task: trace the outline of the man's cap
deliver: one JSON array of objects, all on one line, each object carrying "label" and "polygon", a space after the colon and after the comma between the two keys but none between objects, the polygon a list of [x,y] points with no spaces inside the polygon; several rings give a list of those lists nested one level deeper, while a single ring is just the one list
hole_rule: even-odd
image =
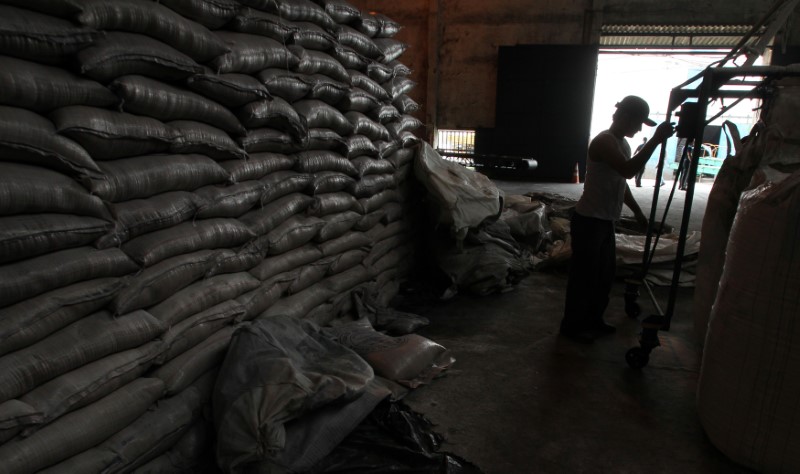
[{"label": "man's cap", "polygon": [[655,126],[657,123],[648,117],[650,109],[646,101],[640,97],[631,95],[626,97],[616,104],[616,108],[625,112],[631,117],[649,126]]}]

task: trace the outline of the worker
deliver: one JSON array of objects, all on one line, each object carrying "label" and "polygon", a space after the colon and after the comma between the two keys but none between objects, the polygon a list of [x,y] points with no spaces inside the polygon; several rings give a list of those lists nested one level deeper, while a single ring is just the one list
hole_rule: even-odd
[{"label": "worker", "polygon": [[[635,175],[635,187],[641,187],[641,182],[645,169],[644,165]],[[641,144],[640,143],[633,154],[638,154],[647,142],[647,137],[643,137],[643,140]]]},{"label": "worker", "polygon": [[693,155],[693,148],[690,144],[686,146],[685,156],[682,160],[680,164],[680,178],[679,189],[682,191],[687,191],[689,179],[688,176],[690,170],[691,162]]},{"label": "worker", "polygon": [[631,157],[630,147],[626,140],[641,131],[642,125],[655,126],[656,122],[648,118],[649,106],[641,97],[627,96],[617,104],[610,128],[600,133],[590,142],[583,193],[577,204],[571,220],[571,239],[572,252],[567,288],[564,314],[559,331],[563,336],[582,342],[591,342],[601,335],[615,332],[616,328],[604,322],[603,315],[608,304],[614,277],[616,260],[615,223],[620,217],[623,203],[631,209],[640,225],[646,228],[648,220],[634,198],[626,181],[634,176],[643,167],[657,147],[674,133],[673,123],[665,122],[657,127],[652,137],[635,156]]}]

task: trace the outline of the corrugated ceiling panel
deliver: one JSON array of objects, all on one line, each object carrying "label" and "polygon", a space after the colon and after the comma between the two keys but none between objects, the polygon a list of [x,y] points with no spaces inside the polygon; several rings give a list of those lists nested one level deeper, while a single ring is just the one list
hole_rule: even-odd
[{"label": "corrugated ceiling panel", "polygon": [[666,47],[685,48],[730,48],[736,46],[740,39],[752,29],[751,25],[603,25],[601,29],[600,45],[607,47],[634,48],[662,48]]},{"label": "corrugated ceiling panel", "polygon": [[676,34],[683,35],[711,35],[740,36],[745,34],[750,31],[753,25],[631,25],[610,24],[601,26],[601,34],[636,35],[636,34],[653,35],[672,35]]}]

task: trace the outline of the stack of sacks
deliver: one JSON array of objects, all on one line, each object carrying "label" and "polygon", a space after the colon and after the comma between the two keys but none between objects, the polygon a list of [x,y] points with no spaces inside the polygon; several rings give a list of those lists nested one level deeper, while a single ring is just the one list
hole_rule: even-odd
[{"label": "stack of sacks", "polygon": [[[391,102],[399,98],[410,112],[416,105],[404,95],[413,84],[406,76],[411,72],[395,60],[406,46],[390,38],[400,27],[393,22],[366,14],[342,1],[313,3],[309,1],[274,2],[252,0],[241,2],[244,6],[219,34],[232,50],[213,61],[218,76],[248,78],[267,88],[272,97],[230,106],[248,133],[240,142],[248,154],[271,163],[284,156],[292,161],[285,167],[270,165],[260,171],[242,166],[233,178],[243,186],[264,186],[259,203],[239,217],[257,236],[247,250],[267,256],[249,271],[262,282],[262,294],[280,292],[286,296],[270,306],[263,315],[291,314],[324,323],[347,310],[349,291],[366,282],[385,286],[396,279],[396,264],[408,253],[409,236],[403,215],[403,190],[398,185],[406,180],[418,140],[409,132],[422,124],[417,119],[401,113]],[[259,313],[249,310],[248,319]]]},{"label": "stack of sacks", "polygon": [[7,472],[90,472],[163,468],[191,470],[211,439],[202,416],[216,372],[237,325],[255,318],[283,314],[324,323],[347,311],[352,290],[367,287],[389,299],[408,270],[411,236],[404,201],[417,139],[411,132],[422,124],[410,115],[418,107],[406,94],[413,85],[407,68],[396,60],[406,47],[392,38],[400,26],[380,15],[364,14],[343,1],[191,0],[72,0],[32,1],[4,0],[0,4],[0,291],[0,457]]},{"label": "stack of sacks", "polygon": [[[135,295],[151,268],[170,253],[153,249],[136,252],[122,246],[139,236],[174,224],[147,212],[166,212],[182,205],[174,194],[229,180],[228,173],[208,157],[179,150],[169,156],[181,135],[163,122],[162,117],[125,93],[124,87],[178,80],[203,70],[199,63],[226,51],[225,45],[209,31],[151,2],[114,2],[54,2],[30,2],[38,12],[12,6],[0,6],[0,64],[0,135],[2,143],[0,265],[0,386],[0,451],[4,472],[33,472],[52,466],[53,472],[93,472],[133,468],[168,450],[199,418],[210,394],[211,376],[202,385],[192,379],[167,399],[169,384],[147,372],[155,361],[169,354],[164,334],[171,324],[145,310],[147,294]],[[187,115],[208,117],[221,111],[204,116],[194,109]],[[123,99],[130,108],[118,108]],[[77,75],[71,65],[81,64]]]}]

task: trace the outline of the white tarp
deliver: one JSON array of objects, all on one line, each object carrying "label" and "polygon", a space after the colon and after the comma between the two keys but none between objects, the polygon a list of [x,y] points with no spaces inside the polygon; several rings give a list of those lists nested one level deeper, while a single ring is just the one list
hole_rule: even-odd
[{"label": "white tarp", "polygon": [[503,208],[503,192],[494,185],[488,177],[455,163],[446,161],[426,142],[419,148],[414,168],[415,174],[434,199],[436,207],[435,211],[439,224],[450,226],[454,235],[461,240],[465,237],[468,229],[479,225],[487,218],[499,216]]},{"label": "white tarp", "polygon": [[[632,264],[641,264],[643,258],[646,236],[642,235],[630,235],[617,233],[616,236],[616,259],[617,265]],[[670,262],[676,260],[678,248],[678,234],[666,234],[660,236],[656,245],[652,263]],[[686,245],[684,251],[684,256],[694,255],[698,253],[700,246],[700,239],[701,233],[697,231],[687,233]]]}]

